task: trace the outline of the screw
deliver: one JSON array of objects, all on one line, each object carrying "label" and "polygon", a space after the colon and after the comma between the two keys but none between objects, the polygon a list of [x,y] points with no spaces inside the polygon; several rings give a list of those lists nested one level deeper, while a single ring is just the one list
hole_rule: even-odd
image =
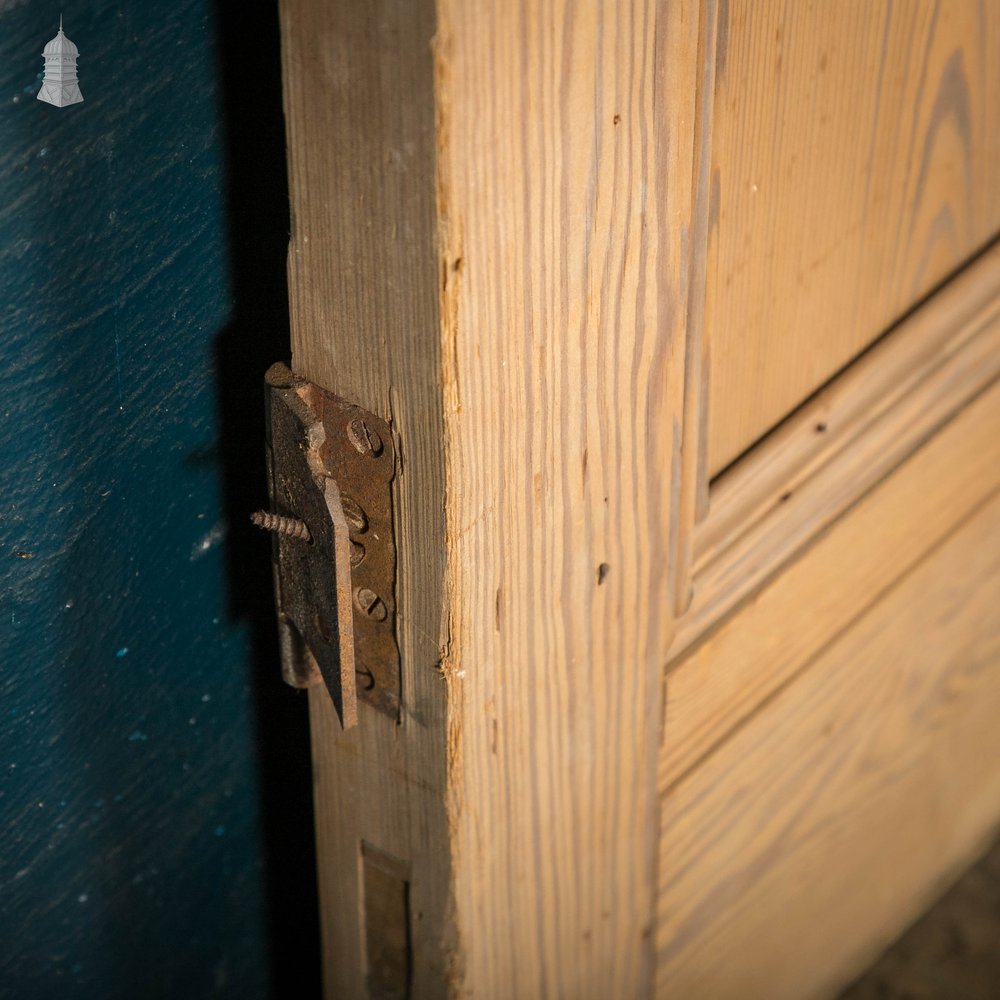
[{"label": "screw", "polygon": [[261,528],[289,538],[307,542],[311,542],[311,535],[307,525],[302,520],[261,510],[251,514],[251,522]]},{"label": "screw", "polygon": [[383,451],[383,442],[378,433],[361,417],[356,417],[349,422],[347,429],[348,436],[356,450],[360,453],[366,455],[378,456]]},{"label": "screw", "polygon": [[378,595],[370,589],[364,588],[356,592],[356,599],[359,606],[369,617],[379,622],[383,621],[387,618],[388,612],[384,603]]},{"label": "screw", "polygon": [[346,496],[342,496],[341,501],[343,512],[348,523],[355,533],[362,534],[366,532],[368,528],[368,519],[366,514],[362,507],[353,499]]}]

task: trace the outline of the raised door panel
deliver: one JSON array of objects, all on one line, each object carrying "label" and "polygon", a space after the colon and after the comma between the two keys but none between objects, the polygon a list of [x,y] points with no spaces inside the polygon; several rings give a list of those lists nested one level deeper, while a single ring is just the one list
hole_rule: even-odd
[{"label": "raised door panel", "polygon": [[778,691],[737,732],[667,791],[663,801],[658,923],[658,996],[687,998],[764,996],[776,1000],[829,995],[858,971],[907,924],[988,837],[1000,811],[1000,619],[1000,501],[993,497],[813,659],[805,673]]},{"label": "raised door panel", "polygon": [[705,324],[710,354],[707,465],[713,475],[729,464],[853,358],[1000,230],[1000,201],[995,180],[1000,172],[1000,5],[975,0],[811,3],[782,0],[742,0],[721,5],[712,128],[711,217]]}]

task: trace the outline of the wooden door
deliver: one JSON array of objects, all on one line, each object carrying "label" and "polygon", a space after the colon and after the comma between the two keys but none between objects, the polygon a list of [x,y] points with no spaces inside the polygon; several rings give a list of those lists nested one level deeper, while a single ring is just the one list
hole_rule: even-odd
[{"label": "wooden door", "polygon": [[328,996],[707,997],[829,995],[867,961],[973,853],[1000,817],[1000,664],[997,654],[1000,313],[1000,200],[997,196],[1000,20],[988,4],[956,3],[527,3],[281,0],[293,224],[289,261],[294,369],[391,420],[401,457],[395,487],[403,709],[399,723],[362,707],[358,728],[344,733],[322,689],[310,697]]}]

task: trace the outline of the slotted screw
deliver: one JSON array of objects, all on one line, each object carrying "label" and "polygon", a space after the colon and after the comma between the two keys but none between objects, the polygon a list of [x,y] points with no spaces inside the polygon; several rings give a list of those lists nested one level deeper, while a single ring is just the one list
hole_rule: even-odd
[{"label": "slotted screw", "polygon": [[366,532],[369,524],[367,515],[361,506],[356,501],[349,497],[341,495],[342,508],[346,519],[351,529],[358,534],[362,534]]},{"label": "slotted screw", "polygon": [[252,523],[265,530],[296,540],[307,542],[311,542],[311,535],[305,522],[296,518],[262,510],[252,513],[251,518]]},{"label": "slotted screw", "polygon": [[360,417],[356,417],[347,424],[347,434],[356,450],[362,454],[376,456],[380,455],[384,447],[382,439],[375,429],[371,427],[367,421]]},{"label": "slotted screw", "polygon": [[367,588],[363,588],[356,592],[356,599],[359,606],[369,617],[379,622],[383,621],[387,618],[388,610],[380,597],[373,591]]}]

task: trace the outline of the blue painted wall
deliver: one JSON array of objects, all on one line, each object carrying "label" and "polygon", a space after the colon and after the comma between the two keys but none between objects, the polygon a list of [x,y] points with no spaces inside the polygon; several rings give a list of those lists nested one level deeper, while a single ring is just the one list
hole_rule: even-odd
[{"label": "blue painted wall", "polygon": [[[305,701],[280,683],[273,638],[268,541],[246,526],[247,512],[264,500],[261,372],[288,351],[284,262],[288,224],[275,5],[197,0],[66,1],[0,0],[0,830],[0,997],[164,998],[310,996],[318,989]],[[79,46],[83,104],[58,110],[37,100],[44,43],[55,34],[61,8],[67,35]]]}]

